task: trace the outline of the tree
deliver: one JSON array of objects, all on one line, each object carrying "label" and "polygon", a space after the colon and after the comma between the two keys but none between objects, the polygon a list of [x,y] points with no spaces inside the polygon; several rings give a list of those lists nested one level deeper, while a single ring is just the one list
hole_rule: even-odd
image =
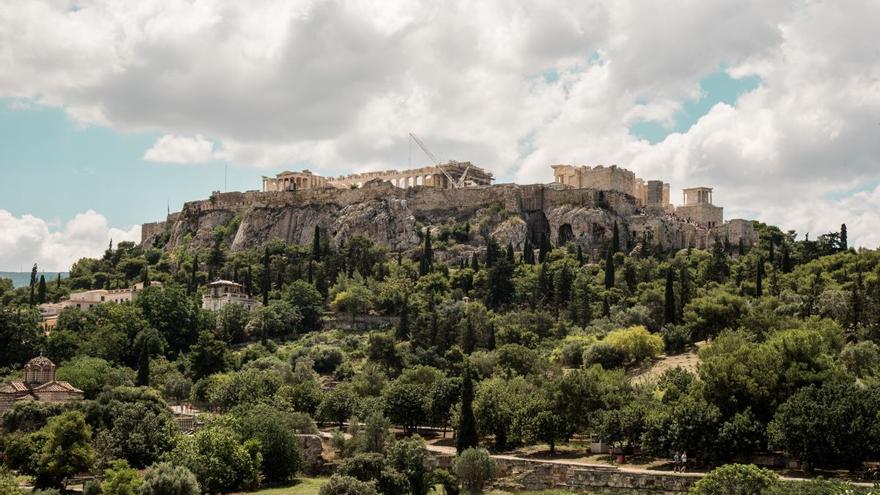
[{"label": "tree", "polygon": [[190,370],[195,380],[203,378],[215,373],[225,371],[229,366],[229,361],[228,352],[223,342],[219,340],[210,332],[204,331],[199,334],[198,341],[192,347],[188,356]]},{"label": "tree", "polygon": [[29,290],[29,304],[33,306],[36,302],[35,296],[35,292],[37,284],[37,274],[38,268],[36,262],[32,268],[30,277]]},{"label": "tree", "polygon": [[722,283],[726,280],[730,273],[730,268],[728,262],[728,256],[723,244],[720,239],[716,236],[712,250],[712,256],[707,271],[707,279],[721,283]]},{"label": "tree", "polygon": [[419,275],[424,276],[432,271],[433,263],[433,252],[431,242],[431,230],[429,226],[425,233],[423,248],[420,258],[419,269]]},{"label": "tree", "polygon": [[607,252],[606,257],[604,268],[604,279],[605,289],[611,289],[615,284],[615,269],[613,256],[614,254],[610,248]]},{"label": "tree", "polygon": [[379,492],[384,495],[405,495],[409,493],[409,485],[407,479],[387,462],[383,455],[376,453],[358,453],[345,459],[337,470],[337,475],[356,479],[362,482],[374,482]]},{"label": "tree", "polygon": [[197,431],[194,435],[182,437],[176,448],[167,456],[173,465],[185,467],[195,474],[204,493],[215,494],[252,489],[257,485],[259,478],[259,470],[262,460],[258,440],[244,440],[231,429],[223,426],[212,426]]},{"label": "tree", "polygon": [[753,465],[733,464],[728,464],[715,469],[707,474],[695,484],[690,493],[696,495],[754,495],[766,493],[778,483],[778,476],[770,470],[759,468]]},{"label": "tree", "polygon": [[343,423],[351,417],[357,405],[358,398],[354,393],[350,386],[338,386],[325,394],[323,399],[317,409],[316,413],[316,417],[323,421],[333,422],[341,427]]},{"label": "tree", "polygon": [[18,487],[18,479],[12,474],[4,468],[0,468],[0,495],[23,495],[23,491]]},{"label": "tree", "polygon": [[187,292],[189,294],[194,294],[198,286],[198,280],[199,262],[198,253],[196,253],[194,257],[191,269],[191,274]]},{"label": "tree", "polygon": [[264,306],[267,306],[269,302],[269,293],[271,281],[271,260],[268,246],[264,248],[263,263],[263,269],[261,289],[262,291],[262,302]]},{"label": "tree", "polygon": [[417,384],[406,383],[398,379],[391,383],[386,389],[383,395],[385,411],[385,415],[394,423],[403,426],[406,434],[412,434],[415,428],[426,423],[430,413],[430,404],[426,401],[424,387]]},{"label": "tree", "polygon": [[618,223],[615,220],[613,227],[612,243],[611,247],[612,253],[616,253],[620,251],[620,240]]},{"label": "tree", "polygon": [[302,326],[302,330],[307,332],[319,330],[322,325],[322,319],[324,298],[320,292],[312,285],[302,280],[297,280],[288,285],[283,294],[283,300],[298,310],[301,316]]},{"label": "tree", "polygon": [[47,290],[45,277],[41,273],[39,280],[37,298],[37,303],[42,304],[46,302],[46,292]]},{"label": "tree", "polygon": [[484,487],[489,480],[494,476],[495,468],[495,464],[488,452],[484,449],[478,448],[468,448],[459,454],[454,461],[454,471],[466,492],[473,495],[482,493]]},{"label": "tree", "polygon": [[839,235],[839,244],[838,251],[846,251],[848,248],[847,229],[846,224],[841,224]]},{"label": "tree", "polygon": [[668,325],[676,322],[677,309],[676,304],[674,290],[674,279],[672,267],[671,267],[666,270],[666,281],[664,299],[664,323]]},{"label": "tree", "polygon": [[535,265],[535,260],[534,249],[528,236],[526,236],[523,246],[523,263],[531,265]]},{"label": "tree", "polygon": [[534,418],[535,438],[548,444],[551,455],[555,453],[556,442],[565,439],[570,432],[563,418],[555,412],[551,410],[542,410]]},{"label": "tree", "polygon": [[782,449],[804,462],[806,470],[810,470],[818,464],[826,464],[856,469],[866,459],[878,454],[880,426],[876,413],[880,400],[876,389],[861,389],[852,382],[835,381],[826,383],[819,387],[811,386],[800,390],[779,407],[768,427],[768,435],[771,447]]},{"label": "tree", "polygon": [[397,325],[395,328],[395,338],[399,341],[410,339],[409,316],[409,296],[407,295],[402,302],[400,310],[399,320]]},{"label": "tree", "polygon": [[314,230],[312,246],[312,258],[315,262],[319,262],[321,259],[321,241],[320,228],[316,223]]},{"label": "tree", "polygon": [[140,486],[139,495],[198,495],[202,492],[195,476],[190,470],[183,466],[175,466],[170,463],[164,462],[152,467],[145,472],[142,485]]},{"label": "tree", "polygon": [[759,256],[756,262],[756,286],[755,295],[758,299],[763,296],[763,284],[764,268],[764,264],[763,257]]},{"label": "tree", "polygon": [[379,495],[373,482],[364,482],[352,477],[334,474],[327,483],[321,486],[318,495]]},{"label": "tree", "polygon": [[69,382],[82,390],[86,399],[94,399],[104,388],[124,385],[132,385],[133,376],[128,368],[116,368],[103,359],[84,356],[79,356],[58,367],[56,374],[57,379]]},{"label": "tree", "polygon": [[547,256],[551,248],[550,243],[548,237],[546,233],[542,232],[540,235],[539,253],[538,262],[543,264],[547,260]]},{"label": "tree", "polygon": [[426,495],[432,487],[430,481],[430,474],[427,468],[428,454],[424,440],[416,436],[400,440],[392,444],[387,454],[387,458],[391,466],[405,477],[409,486],[409,492],[413,495]]},{"label": "tree", "polygon": [[36,466],[37,476],[35,482],[38,487],[45,487],[64,488],[64,483],[67,478],[77,473],[89,470],[95,461],[95,452],[91,445],[92,430],[86,423],[83,414],[77,411],[69,411],[50,419],[46,427],[39,432],[44,439],[42,446],[36,454]]},{"label": "tree", "polygon": [[499,258],[489,269],[487,285],[488,285],[489,293],[486,298],[487,306],[494,309],[499,308],[513,300],[514,288],[512,280],[514,269],[513,264],[506,258]]},{"label": "tree", "polygon": [[163,401],[152,391],[141,397],[124,397],[125,391],[120,390],[101,394],[97,400],[98,404],[106,404],[106,428],[99,433],[97,443],[103,446],[102,453],[108,456],[123,459],[135,467],[140,468],[147,466],[158,460],[162,454],[172,449],[180,432],[172,414]]},{"label": "tree", "polygon": [[479,441],[473,409],[474,391],[471,368],[469,364],[464,365],[461,396],[461,407],[459,417],[459,422],[456,429],[456,451],[460,453],[469,448],[479,446]]},{"label": "tree", "polygon": [[110,467],[104,471],[104,480],[101,484],[101,495],[134,495],[139,493],[139,488],[141,484],[141,480],[136,470],[130,467],[128,463],[124,460],[115,460],[110,463]]},{"label": "tree", "polygon": [[136,337],[134,347],[138,349],[137,386],[150,386],[150,358],[154,355],[162,352],[164,347],[164,340],[156,329],[147,329],[139,333]]},{"label": "tree", "polygon": [[239,421],[238,431],[242,438],[249,439],[255,439],[259,441],[261,456],[264,461],[262,465],[262,473],[266,480],[272,482],[282,482],[290,480],[303,465],[303,457],[302,448],[292,429],[285,414],[266,404],[259,404],[233,412]]}]

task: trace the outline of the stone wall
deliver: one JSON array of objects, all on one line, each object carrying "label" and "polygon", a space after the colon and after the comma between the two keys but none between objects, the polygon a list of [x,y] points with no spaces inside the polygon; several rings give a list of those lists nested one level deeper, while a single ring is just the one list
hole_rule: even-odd
[{"label": "stone wall", "polygon": [[300,441],[303,451],[304,469],[307,474],[320,474],[324,472],[325,468],[325,461],[323,457],[323,444],[320,436],[315,434],[297,434],[296,437]]},{"label": "stone wall", "polygon": [[[515,458],[506,456],[493,456],[496,466],[496,476],[492,483],[496,488],[511,491],[559,489],[580,493],[611,495],[664,495],[685,494],[702,476],[694,473],[662,473],[654,471],[622,470],[613,466],[578,464]],[[435,462],[438,467],[450,468],[452,461],[452,456],[435,456]]]}]

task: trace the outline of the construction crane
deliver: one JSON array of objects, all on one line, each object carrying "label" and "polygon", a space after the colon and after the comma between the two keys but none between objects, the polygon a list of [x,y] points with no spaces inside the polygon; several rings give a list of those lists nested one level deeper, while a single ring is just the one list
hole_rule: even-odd
[{"label": "construction crane", "polygon": [[447,179],[453,188],[459,188],[464,186],[464,182],[471,164],[469,164],[457,182],[455,181],[451,175],[444,169],[441,163],[431,151],[427,147],[424,142],[413,133],[411,131],[409,135],[412,139],[441,172],[445,175]]}]

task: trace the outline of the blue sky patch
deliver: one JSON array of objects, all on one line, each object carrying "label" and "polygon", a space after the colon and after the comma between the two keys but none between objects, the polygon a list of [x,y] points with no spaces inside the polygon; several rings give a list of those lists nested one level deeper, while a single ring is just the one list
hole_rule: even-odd
[{"label": "blue sky patch", "polygon": [[760,78],[756,76],[734,79],[725,70],[721,69],[703,78],[700,82],[701,96],[698,100],[687,100],[683,102],[682,107],[674,116],[674,123],[670,128],[656,121],[642,121],[634,123],[629,127],[630,133],[638,138],[647,140],[652,144],[656,144],[666,138],[670,133],[684,133],[716,104],[722,102],[733,105],[739,96],[753,90],[759,86]]}]

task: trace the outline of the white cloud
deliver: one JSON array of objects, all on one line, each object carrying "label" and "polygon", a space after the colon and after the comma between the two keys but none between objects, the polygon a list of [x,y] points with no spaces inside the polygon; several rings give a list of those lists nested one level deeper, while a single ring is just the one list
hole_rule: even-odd
[{"label": "white cloud", "polygon": [[187,164],[194,164],[207,162],[214,158],[214,144],[200,135],[192,137],[165,135],[157,139],[153,146],[146,151],[143,158],[148,161],[164,163]]},{"label": "white cloud", "polygon": [[[880,213],[880,204],[836,199],[844,192],[880,183],[880,59],[875,45],[880,5],[872,0],[829,2],[737,0],[648,3],[636,1],[506,0],[431,2],[346,0],[294,1],[155,0],[123,5],[111,0],[82,0],[73,12],[64,1],[35,0],[0,5],[0,97],[63,107],[73,119],[126,131],[151,131],[163,135],[144,158],[183,164],[213,159],[262,168],[282,168],[301,161],[324,173],[406,166],[409,156],[408,131],[417,132],[442,159],[470,159],[504,177],[526,182],[550,180],[549,163],[619,163],[647,178],[669,179],[675,188],[699,183],[716,187],[716,197],[730,216],[752,216],[802,232],[829,231],[848,221],[852,240],[872,243],[873,228],[856,220]],[[732,104],[717,104],[691,128],[652,145],[631,135],[628,126],[647,119],[668,126],[687,100],[700,97],[700,80],[723,67],[735,78],[758,76],[761,85]],[[803,215],[794,213],[820,203],[829,208]],[[413,165],[426,162],[417,149],[412,153]]]},{"label": "white cloud", "polygon": [[109,227],[107,220],[104,216],[92,210],[77,214],[74,218],[58,228],[53,228],[51,223],[32,215],[17,217],[5,210],[0,209],[0,250],[3,254],[4,266],[0,266],[0,271],[17,271],[22,267],[27,270],[33,263],[37,263],[41,270],[54,271],[67,271],[74,262],[83,257],[99,257],[106,249],[111,239],[115,242],[126,241],[140,242],[140,225],[135,225],[126,230]]}]

